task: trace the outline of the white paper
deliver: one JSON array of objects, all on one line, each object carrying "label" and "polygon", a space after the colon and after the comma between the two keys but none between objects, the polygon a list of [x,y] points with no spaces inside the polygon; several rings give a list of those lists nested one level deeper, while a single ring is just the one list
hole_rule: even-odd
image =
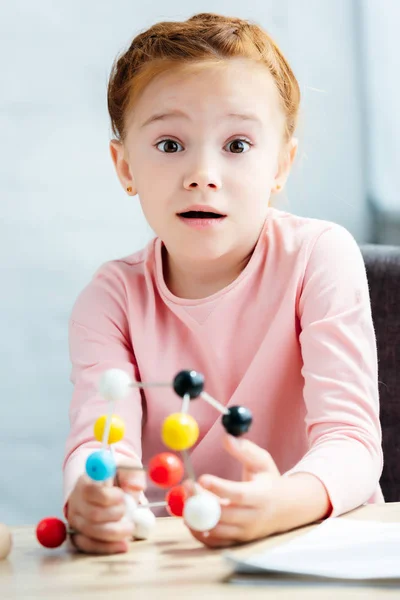
[{"label": "white paper", "polygon": [[227,552],[224,556],[234,564],[236,573],[256,573],[265,572],[295,574],[344,579],[393,579],[400,578],[400,523],[386,523],[334,518],[325,521],[309,532],[272,549],[242,560]]}]

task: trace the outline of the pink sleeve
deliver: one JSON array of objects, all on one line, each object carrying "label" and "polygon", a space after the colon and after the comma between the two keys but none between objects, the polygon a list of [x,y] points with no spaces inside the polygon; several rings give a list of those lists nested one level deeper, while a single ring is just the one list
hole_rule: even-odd
[{"label": "pink sleeve", "polygon": [[300,340],[303,359],[304,397],[306,408],[306,429],[309,442],[309,450],[303,458],[289,473],[308,472],[318,477],[327,489],[333,508],[331,516],[337,516],[367,502],[376,493],[383,465],[379,411],[376,340],[372,321],[369,292],[364,263],[360,250],[352,236],[340,226],[334,226],[320,235],[313,248],[307,265],[298,308],[301,327]]},{"label": "pink sleeve", "polygon": [[[100,270],[78,298],[73,309],[69,326],[69,335],[70,357],[72,365],[71,380],[74,386],[70,410],[70,432],[67,439],[64,463],[64,501],[66,502],[79,476],[85,472],[85,464],[87,456],[102,445],[94,439],[93,428],[97,418],[108,411],[108,404],[98,393],[98,381],[104,370],[112,368],[122,369],[134,379],[138,378],[137,366],[131,345],[129,327],[127,319],[125,285],[116,268],[112,266],[105,266]],[[126,457],[141,461],[142,397],[137,388],[132,388],[130,394],[115,405],[114,412],[124,420],[126,428],[124,440],[115,445],[117,460]]]}]

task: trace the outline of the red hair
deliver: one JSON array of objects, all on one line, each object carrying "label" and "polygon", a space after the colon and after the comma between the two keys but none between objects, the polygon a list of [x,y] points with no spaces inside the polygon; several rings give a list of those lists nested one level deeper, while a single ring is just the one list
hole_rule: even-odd
[{"label": "red hair", "polygon": [[154,77],[175,67],[181,67],[195,62],[222,61],[232,58],[248,58],[265,65],[271,74],[276,84],[285,118],[285,131],[287,140],[291,139],[296,127],[300,101],[300,91],[298,83],[287,61],[275,42],[261,27],[246,20],[202,12],[182,22],[159,22],[135,37],[126,51],[114,61],[109,79],[107,99],[112,131],[117,139],[123,140],[126,134],[125,125],[126,116],[140,93]]}]

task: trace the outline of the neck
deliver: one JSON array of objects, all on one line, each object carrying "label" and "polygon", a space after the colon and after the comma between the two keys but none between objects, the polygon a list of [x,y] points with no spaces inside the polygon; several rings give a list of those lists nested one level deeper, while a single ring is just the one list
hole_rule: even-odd
[{"label": "neck", "polygon": [[169,254],[164,245],[163,250],[163,263],[164,279],[169,290],[177,297],[189,299],[201,299],[213,295],[226,287],[236,279],[247,265],[253,253],[254,245],[249,252],[245,253],[240,256],[224,256],[214,260],[205,264],[203,260],[195,263],[177,259]]}]

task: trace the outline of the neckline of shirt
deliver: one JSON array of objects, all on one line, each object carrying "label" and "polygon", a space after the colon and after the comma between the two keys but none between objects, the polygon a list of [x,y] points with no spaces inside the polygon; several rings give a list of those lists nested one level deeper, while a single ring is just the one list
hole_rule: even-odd
[{"label": "neckline of shirt", "polygon": [[270,219],[272,208],[268,208],[268,212],[261,231],[252,255],[247,265],[235,280],[225,287],[212,295],[198,299],[192,299],[182,298],[175,295],[170,291],[165,282],[163,271],[162,253],[163,241],[158,237],[153,240],[153,246],[155,265],[155,279],[160,295],[169,302],[183,306],[198,306],[214,302],[239,285],[249,274],[255,270],[259,258],[262,254],[263,242],[265,240],[267,227]]}]

